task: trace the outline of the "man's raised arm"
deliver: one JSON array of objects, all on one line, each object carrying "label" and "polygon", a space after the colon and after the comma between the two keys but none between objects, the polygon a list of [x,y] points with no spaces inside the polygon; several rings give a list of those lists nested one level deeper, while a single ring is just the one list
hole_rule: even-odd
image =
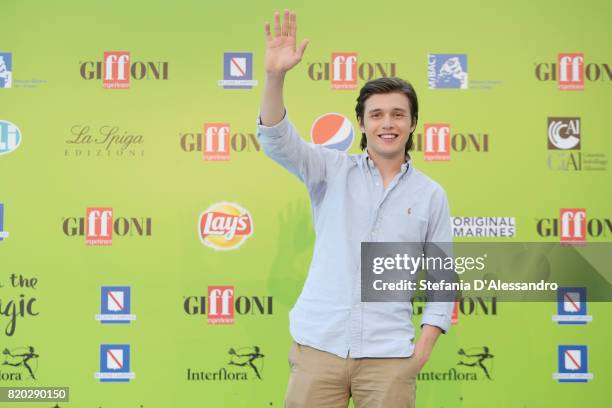
[{"label": "man's raised arm", "polygon": [[266,44],[266,55],[265,59],[266,69],[266,77],[260,112],[261,123],[265,126],[272,126],[280,122],[285,114],[285,109],[283,101],[283,86],[286,73],[300,62],[308,43],[307,39],[303,40],[298,48],[296,48],[297,18],[296,13],[284,10],[282,26],[280,14],[275,11],[274,18],[274,29],[272,33],[269,22],[265,22]]}]

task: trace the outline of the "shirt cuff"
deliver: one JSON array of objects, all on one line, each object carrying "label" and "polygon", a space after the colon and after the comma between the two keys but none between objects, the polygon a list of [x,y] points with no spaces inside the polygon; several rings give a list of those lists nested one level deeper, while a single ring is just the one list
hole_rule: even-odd
[{"label": "shirt cuff", "polygon": [[283,117],[277,124],[270,126],[266,126],[262,124],[260,115],[258,115],[257,120],[257,126],[260,134],[264,136],[271,137],[278,137],[286,134],[289,126],[289,121],[288,117],[287,110],[285,110]]},{"label": "shirt cuff", "polygon": [[421,320],[421,327],[426,324],[440,328],[442,330],[442,334],[446,334],[449,328],[450,324],[450,317],[443,315],[431,314],[428,315],[424,315]]}]

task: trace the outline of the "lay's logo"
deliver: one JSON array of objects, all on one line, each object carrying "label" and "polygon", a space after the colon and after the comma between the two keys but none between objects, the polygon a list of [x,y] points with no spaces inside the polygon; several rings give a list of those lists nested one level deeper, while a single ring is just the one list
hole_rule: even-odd
[{"label": "lay's logo", "polygon": [[252,218],[249,212],[237,204],[226,202],[223,202],[214,204],[200,214],[198,226],[200,239],[203,244],[216,250],[231,250],[239,248],[253,232],[253,225]]}]

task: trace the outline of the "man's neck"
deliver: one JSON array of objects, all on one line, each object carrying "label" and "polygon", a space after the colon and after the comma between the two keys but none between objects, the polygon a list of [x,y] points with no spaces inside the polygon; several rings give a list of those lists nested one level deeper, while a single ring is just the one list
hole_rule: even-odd
[{"label": "man's neck", "polygon": [[380,173],[385,187],[389,184],[392,179],[401,171],[401,167],[406,161],[406,156],[402,155],[391,158],[386,158],[379,155],[373,155],[368,152],[368,155]]}]

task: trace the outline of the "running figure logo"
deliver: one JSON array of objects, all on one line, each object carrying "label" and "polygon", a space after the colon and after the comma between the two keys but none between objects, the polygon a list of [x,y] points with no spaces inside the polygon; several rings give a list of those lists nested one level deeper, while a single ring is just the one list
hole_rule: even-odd
[{"label": "running figure logo", "polygon": [[260,348],[257,346],[252,347],[244,347],[237,350],[230,348],[227,354],[230,354],[231,358],[227,365],[231,365],[245,367],[250,367],[254,372],[257,378],[261,380],[261,371],[263,371],[263,359],[264,355],[260,352]]},{"label": "running figure logo", "polygon": [[34,373],[37,369],[38,366],[37,361],[39,355],[35,353],[35,347],[29,346],[26,351],[19,353],[25,348],[14,349],[16,350],[10,350],[6,348],[2,352],[5,357],[2,365],[6,365],[16,367],[25,367],[28,371],[32,379],[36,379]]},{"label": "running figure logo", "polygon": [[485,360],[491,359],[495,356],[490,353],[488,347],[485,346],[481,347],[475,347],[467,349],[467,353],[464,349],[459,349],[458,354],[462,356],[461,360],[457,364],[470,367],[477,367],[481,368],[484,372],[486,377],[491,381],[490,372],[492,369],[493,364],[491,360],[487,361]]}]

